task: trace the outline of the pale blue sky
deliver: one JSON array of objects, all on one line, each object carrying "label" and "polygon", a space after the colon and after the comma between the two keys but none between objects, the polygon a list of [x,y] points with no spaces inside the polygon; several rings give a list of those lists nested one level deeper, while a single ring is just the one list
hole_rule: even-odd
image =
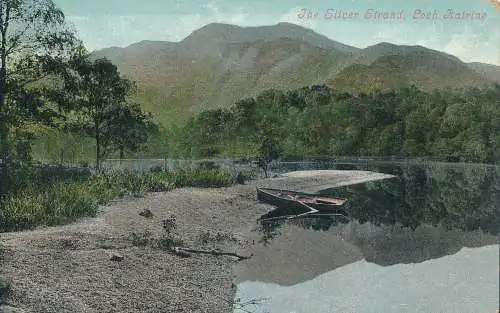
[{"label": "pale blue sky", "polygon": [[[68,19],[73,23],[89,50],[93,50],[113,46],[123,47],[142,40],[155,40],[180,41],[193,31],[209,23],[216,22],[228,23],[243,26],[271,25],[281,22],[290,22],[310,28],[334,40],[361,48],[383,41],[399,44],[420,45],[454,54],[465,61],[478,61],[500,65],[500,13],[489,0],[457,0],[453,1],[423,0],[384,0],[380,1],[364,0],[330,0],[326,1],[312,0],[303,1],[295,0],[239,1],[233,0],[214,0],[210,1],[192,0],[55,0],[56,4],[64,11]],[[425,20],[412,18],[416,9],[438,12],[443,15],[450,9],[457,13],[467,11],[486,13],[486,17],[482,19]],[[364,18],[364,14],[369,9],[392,11],[404,11],[405,20],[377,20]],[[327,20],[322,17],[327,9],[359,12],[360,16],[352,20]],[[319,17],[311,20],[300,20],[297,15],[301,8],[307,8],[319,13]]]}]

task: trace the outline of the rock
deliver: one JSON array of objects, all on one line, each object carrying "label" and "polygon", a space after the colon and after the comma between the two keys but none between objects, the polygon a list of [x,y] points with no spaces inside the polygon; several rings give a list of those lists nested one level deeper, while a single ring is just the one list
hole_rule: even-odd
[{"label": "rock", "polygon": [[125,258],[121,255],[116,253],[112,253],[110,256],[110,260],[116,262],[120,262]]},{"label": "rock", "polygon": [[153,217],[153,213],[148,209],[145,209],[139,213],[139,215],[144,217],[147,218],[151,218]]}]

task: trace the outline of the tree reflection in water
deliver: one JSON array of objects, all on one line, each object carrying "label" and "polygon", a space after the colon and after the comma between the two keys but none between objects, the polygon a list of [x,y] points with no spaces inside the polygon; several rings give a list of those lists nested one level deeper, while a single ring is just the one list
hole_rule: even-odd
[{"label": "tree reflection in water", "polygon": [[[472,231],[477,230],[493,235],[498,235],[500,222],[500,167],[480,165],[451,165],[430,163],[425,165],[375,166],[365,165],[350,169],[369,170],[395,175],[395,178],[322,191],[322,194],[341,196],[348,199],[345,206],[351,220],[363,224],[368,222],[374,225],[395,225],[414,230],[421,225],[441,226],[448,230]],[[308,229],[324,231],[342,223],[348,223],[349,219],[334,217],[321,217],[307,216],[302,218],[275,220],[260,223],[260,229],[263,234],[262,243],[267,244],[279,234],[279,229],[285,224],[293,224]],[[273,218],[290,213],[284,207],[264,215],[261,219]]]}]

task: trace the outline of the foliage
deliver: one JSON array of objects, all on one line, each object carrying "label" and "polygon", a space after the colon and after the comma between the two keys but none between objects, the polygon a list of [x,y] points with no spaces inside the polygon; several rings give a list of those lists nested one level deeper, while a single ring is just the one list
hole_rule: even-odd
[{"label": "foliage", "polygon": [[158,128],[152,121],[152,116],[143,112],[139,104],[133,103],[129,104],[125,103],[124,105],[115,105],[105,112],[102,134],[106,146],[119,151],[120,159],[122,159],[125,151],[136,152],[145,146],[147,143],[149,136],[158,132]]},{"label": "foliage", "polygon": [[[121,77],[116,66],[106,59],[91,60],[84,50],[75,52],[71,60],[71,68],[64,72],[64,86],[58,98],[60,106],[65,106],[70,113],[65,127],[71,131],[80,131],[96,140],[96,167],[100,170],[100,161],[119,139],[117,132],[126,125],[113,125],[113,123],[128,123],[123,116],[135,106],[125,106],[127,96],[133,92],[134,84],[130,81]],[[125,145],[122,141],[121,145],[124,149]]]},{"label": "foliage", "polygon": [[448,90],[425,92],[414,87],[356,95],[336,91],[324,86],[313,86],[285,92],[270,89],[257,97],[238,101],[232,109],[207,111],[190,120],[184,130],[182,143],[193,157],[202,156],[207,148],[213,148],[220,154],[229,154],[237,144],[240,154],[262,158],[268,161],[277,158],[329,156],[365,156],[411,158],[427,158],[440,161],[457,162],[498,163],[500,159],[500,85],[480,89]]},{"label": "foliage", "polygon": [[[52,126],[60,116],[57,107],[52,104],[48,96],[54,87],[54,78],[67,63],[70,53],[78,43],[73,32],[65,22],[64,14],[57,8],[52,0],[1,0],[0,5],[0,160],[1,164],[0,191],[0,196],[5,196],[10,186],[9,166],[17,156],[11,152],[18,149],[19,145],[12,143],[9,135],[15,127],[23,127],[27,122],[44,123]],[[23,142],[21,155],[26,154],[30,148],[28,142]]]},{"label": "foliage", "polygon": [[152,233],[146,230],[146,231],[141,232],[139,233],[133,232],[129,235],[129,239],[132,243],[135,247],[136,246],[142,247],[150,245],[153,240],[152,235]]},{"label": "foliage", "polygon": [[[126,170],[107,173],[99,173],[91,175],[88,169],[73,169],[60,166],[42,166],[38,167],[26,167],[17,169],[19,179],[15,182],[16,192],[11,192],[0,204],[0,232],[5,231],[28,229],[40,225],[53,225],[71,222],[82,217],[95,215],[99,205],[103,205],[115,198],[129,195],[134,196],[139,196],[147,192],[169,191],[176,187],[215,187],[228,186],[234,182],[232,175],[228,173],[212,169],[182,169],[169,171],[151,172],[142,173]],[[170,229],[168,224],[164,225],[166,231]]]},{"label": "foliage", "polygon": [[171,216],[163,221],[163,225],[164,233],[159,237],[154,237],[152,233],[148,231],[144,231],[139,233],[133,232],[129,235],[129,239],[134,246],[145,247],[150,247],[169,251],[176,247],[182,246],[184,244],[181,238],[175,232],[176,227],[177,229],[176,218],[173,214]]},{"label": "foliage", "polygon": [[95,151],[96,167],[100,170],[101,160],[115,151],[119,151],[121,159],[126,151],[136,152],[144,146],[151,135],[158,132],[158,128],[152,121],[152,116],[143,112],[139,104],[128,102],[129,98],[134,94],[136,90],[134,82],[122,77],[117,68],[112,62],[104,58],[93,60],[82,46],[73,52],[68,66],[60,71],[63,78],[62,87],[50,95],[64,111],[64,123],[61,128],[66,131],[91,137],[95,139]]}]

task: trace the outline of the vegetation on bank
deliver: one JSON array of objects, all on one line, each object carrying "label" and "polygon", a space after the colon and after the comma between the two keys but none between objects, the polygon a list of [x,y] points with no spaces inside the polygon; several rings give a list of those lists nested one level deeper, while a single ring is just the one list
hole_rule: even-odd
[{"label": "vegetation on bank", "polygon": [[92,137],[95,145],[94,154],[98,170],[101,160],[112,152],[116,152],[122,155],[127,151],[137,151],[146,143],[149,136],[157,130],[150,115],[142,111],[140,104],[131,101],[136,90],[135,83],[121,76],[116,66],[106,59],[93,59],[76,35],[73,28],[65,20],[64,14],[52,0],[35,1],[19,0],[2,0],[0,4],[0,200],[11,196],[12,192],[20,192],[15,187],[16,176],[25,172],[15,173],[19,167],[23,168],[31,162],[31,146],[34,139],[42,133],[54,130],[68,135]]},{"label": "vegetation on bank", "polygon": [[197,187],[219,187],[228,186],[237,182],[237,175],[216,169],[196,168],[188,168],[162,171],[158,170],[143,173],[125,170],[92,175],[89,170],[81,169],[73,169],[61,167],[44,166],[36,168],[30,167],[22,170],[21,179],[15,181],[15,189],[4,200],[0,200],[0,232],[28,229],[41,225],[54,225],[72,222],[81,217],[94,216],[97,212],[99,206],[107,203],[112,199],[128,195],[137,196],[147,192],[156,192],[167,191],[177,188],[190,186]]},{"label": "vegetation on bank", "polygon": [[266,153],[281,157],[340,156],[419,158],[430,158],[437,161],[458,162],[497,163],[500,159],[500,84],[482,89],[474,88],[463,90],[445,90],[428,93],[413,87],[395,90],[356,95],[336,91],[324,86],[313,86],[287,92],[276,90],[268,90],[257,97],[238,101],[233,108],[207,111],[190,120],[175,140],[182,143],[184,154],[204,157],[218,154],[235,155],[262,155],[267,148],[273,150]]},{"label": "vegetation on bank", "polygon": [[[487,88],[453,89],[425,92],[414,87],[356,95],[337,91],[324,86],[312,86],[290,91],[269,90],[254,98],[242,99],[230,108],[205,111],[189,120],[184,127],[165,127],[149,141],[144,150],[127,155],[132,158],[165,157],[183,158],[230,157],[254,157],[266,155],[281,159],[300,159],[314,157],[342,156],[353,157],[394,157],[400,159],[414,158],[448,162],[468,162],[497,164],[500,159],[500,85],[496,84]],[[53,155],[58,160],[56,151],[49,152],[46,148],[45,156]],[[81,147],[82,143],[75,140],[71,147]]]}]

